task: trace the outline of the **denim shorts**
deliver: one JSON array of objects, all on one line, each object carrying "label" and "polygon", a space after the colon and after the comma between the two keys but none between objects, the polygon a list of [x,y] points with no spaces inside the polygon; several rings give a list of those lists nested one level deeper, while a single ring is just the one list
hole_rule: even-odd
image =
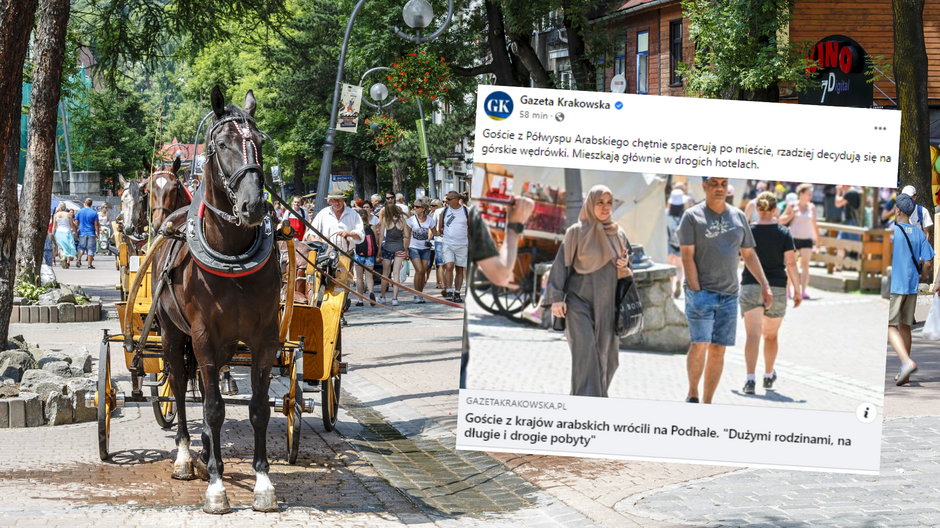
[{"label": "denim shorts", "polygon": [[435,264],[438,266],[444,266],[443,253],[443,245],[442,241],[435,240],[434,245],[435,243],[435,251],[434,249],[435,257]]},{"label": "denim shorts", "polygon": [[375,263],[375,256],[360,256],[355,254],[353,255],[355,262],[368,268],[374,267]]},{"label": "denim shorts", "polygon": [[97,235],[81,235],[78,242],[77,249],[79,251],[85,252],[90,255],[95,255],[97,247]]},{"label": "denim shorts", "polygon": [[429,263],[431,250],[431,248],[419,249],[408,247],[409,258],[412,260],[417,260],[419,259]]},{"label": "denim shorts", "polygon": [[726,294],[705,290],[694,291],[685,286],[685,293],[686,297],[685,312],[689,327],[692,343],[707,343],[725,346],[734,346],[735,342],[738,307],[738,296]]}]

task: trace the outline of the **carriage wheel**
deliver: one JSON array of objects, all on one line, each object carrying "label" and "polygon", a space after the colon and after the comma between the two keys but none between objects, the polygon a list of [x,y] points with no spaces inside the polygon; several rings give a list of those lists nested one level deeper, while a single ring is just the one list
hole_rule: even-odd
[{"label": "carriage wheel", "polygon": [[303,393],[302,387],[303,379],[303,349],[299,346],[294,354],[294,358],[290,368],[290,389],[284,400],[284,412],[287,417],[287,432],[288,462],[292,464],[296,463],[299,451],[300,433],[302,423]]},{"label": "carriage wheel", "polygon": [[341,333],[339,333],[335,356],[331,368],[331,372],[329,377],[321,382],[322,410],[322,417],[325,430],[329,432],[334,430],[337,419],[339,405],[341,382],[341,374],[338,369],[338,365],[342,358],[341,343]]},{"label": "carriage wheel", "polygon": [[477,304],[487,312],[497,315],[502,315],[514,320],[522,320],[515,316],[532,302],[531,287],[527,276],[519,285],[518,289],[509,289],[496,286],[485,277],[475,264],[471,264],[468,275],[471,279],[468,285],[468,290]]},{"label": "carriage wheel", "polygon": [[[154,415],[159,426],[164,429],[168,429],[174,424],[177,414],[175,403],[171,401],[154,401],[153,404]],[[151,386],[151,395],[154,397],[172,398],[174,395],[169,380],[167,363],[164,363],[163,369],[158,373],[154,373],[150,374],[150,381],[160,383],[156,386]]]},{"label": "carriage wheel", "polygon": [[113,411],[114,395],[111,385],[110,370],[110,356],[108,343],[106,341],[101,344],[101,352],[99,356],[99,367],[98,372],[97,395],[98,441],[100,459],[103,461],[109,459],[109,441],[111,412]]}]

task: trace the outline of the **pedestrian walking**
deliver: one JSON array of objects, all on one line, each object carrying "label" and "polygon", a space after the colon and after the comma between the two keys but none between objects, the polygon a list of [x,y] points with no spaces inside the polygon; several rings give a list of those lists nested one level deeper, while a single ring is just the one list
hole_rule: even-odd
[{"label": "pedestrian walking", "polygon": [[93,200],[88,197],[84,202],[84,207],[76,214],[76,218],[79,238],[77,260],[77,267],[81,267],[82,256],[87,255],[88,269],[94,269],[93,262],[98,243],[99,227],[98,213],[92,208]]},{"label": "pedestrian walking", "polygon": [[[917,364],[910,356],[912,339],[911,330],[914,320],[919,279],[923,262],[934,259],[934,252],[921,229],[912,225],[910,217],[915,211],[915,203],[910,196],[902,192],[897,196],[895,216],[896,220],[893,229],[893,246],[888,331],[888,340],[897,355],[901,365],[895,380],[898,386],[908,383],[911,375],[918,370]],[[935,279],[931,291],[940,293],[940,280]]]},{"label": "pedestrian walking", "polygon": [[[405,236],[410,260],[415,269],[414,282],[414,289],[423,293],[427,278],[427,270],[430,264],[432,245],[430,238],[430,234],[434,227],[434,221],[427,213],[427,204],[421,200],[415,200],[412,209],[414,213],[406,220]],[[414,299],[415,303],[426,303],[422,297],[415,295]]]},{"label": "pedestrian walking", "polygon": [[804,300],[811,298],[807,293],[810,276],[810,266],[813,250],[818,241],[818,229],[815,204],[812,203],[813,185],[808,183],[802,183],[797,188],[797,202],[788,203],[779,218],[779,223],[788,227],[794,243],[800,262],[800,278],[799,282],[801,295]]},{"label": "pedestrian walking", "polygon": [[60,202],[57,207],[53,219],[55,223],[55,238],[58,248],[60,262],[62,269],[68,269],[72,261],[77,255],[73,233],[73,225],[74,221],[64,202]]},{"label": "pedestrian walking", "polygon": [[677,234],[681,218],[685,210],[685,204],[686,198],[683,190],[676,188],[671,191],[669,202],[666,212],[666,223],[668,250],[667,259],[669,264],[675,267],[677,273],[670,279],[674,298],[680,298],[684,276],[681,258],[680,246]]},{"label": "pedestrian walking", "polygon": [[[371,271],[375,265],[375,261],[378,250],[377,238],[369,222],[371,214],[368,208],[362,207],[357,211],[363,223],[364,236],[364,240],[355,247],[354,259],[356,263],[356,291],[361,295],[367,295],[371,301],[375,301],[375,296],[372,291],[374,287],[371,279],[372,275]],[[363,302],[361,298],[358,298],[355,306],[363,306]]]},{"label": "pedestrian walking", "polygon": [[[678,233],[683,264],[686,276],[685,291],[685,313],[689,326],[691,341],[687,358],[687,371],[689,387],[686,401],[692,403],[711,403],[723,369],[725,348],[735,344],[739,287],[737,272],[740,255],[760,286],[764,308],[771,309],[773,295],[754,250],[755,242],[744,213],[726,202],[728,178],[704,178],[702,185],[706,197],[704,201],[686,210],[681,220]],[[699,386],[704,374],[703,391],[700,398]]]},{"label": "pedestrian walking", "polygon": [[571,395],[607,397],[610,383],[619,364],[619,339],[615,330],[617,280],[632,273],[629,267],[629,246],[625,233],[612,218],[613,192],[606,186],[596,184],[587,194],[579,214],[579,221],[568,228],[550,271],[549,283],[543,305],[550,305],[553,316],[565,319],[565,330],[572,361]]},{"label": "pedestrian walking", "polygon": [[777,201],[773,193],[763,192],[755,200],[759,218],[758,222],[750,227],[755,244],[755,251],[758,257],[764,274],[773,294],[773,302],[769,309],[764,306],[760,284],[749,269],[745,268],[742,274],[739,300],[746,330],[745,354],[746,368],[746,380],[742,393],[755,394],[756,378],[755,374],[760,342],[763,337],[764,374],[763,379],[763,389],[771,389],[778,376],[774,367],[778,352],[778,334],[786,312],[788,281],[793,287],[794,307],[798,307],[802,301],[800,280],[796,268],[796,252],[795,241],[789,229],[778,222],[776,217]]},{"label": "pedestrian walking", "polygon": [[[434,269],[436,283],[434,289],[444,291],[443,284],[443,273],[444,269],[443,254],[443,236],[432,229],[433,244],[431,254],[431,265]],[[436,227],[440,221],[440,215],[443,211],[443,202],[437,198],[431,201],[429,214],[432,218]],[[427,281],[430,281],[430,273],[428,273]]]},{"label": "pedestrian walking", "polygon": [[469,213],[467,207],[461,204],[459,192],[451,191],[446,194],[446,204],[438,218],[436,233],[442,236],[442,248],[444,267],[444,296],[455,302],[462,302],[460,294],[464,277],[468,253],[468,225]]},{"label": "pedestrian walking", "polygon": [[[397,207],[393,201],[388,201],[380,214],[380,221],[376,227],[376,232],[381,248],[381,260],[383,264],[383,276],[379,302],[387,302],[386,295],[389,283],[384,277],[391,277],[398,279],[402,265],[407,255],[404,242],[406,224],[404,214],[401,209]],[[395,284],[392,288],[392,295],[391,306],[398,306],[399,287]]]}]

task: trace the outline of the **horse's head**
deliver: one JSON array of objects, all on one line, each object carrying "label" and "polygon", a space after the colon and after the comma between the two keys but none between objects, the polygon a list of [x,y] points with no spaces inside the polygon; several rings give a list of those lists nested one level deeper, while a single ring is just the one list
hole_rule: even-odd
[{"label": "horse's head", "polygon": [[118,176],[123,189],[121,195],[121,216],[123,220],[123,231],[127,236],[142,235],[147,224],[146,213],[146,190],[148,182],[147,178],[126,180],[122,176]]},{"label": "horse's head", "polygon": [[152,187],[151,206],[152,216],[151,221],[153,226],[159,228],[170,214],[181,207],[188,205],[191,201],[188,192],[183,189],[183,184],[179,179],[177,175],[181,165],[181,160],[178,156],[174,161],[172,167],[167,170],[156,170],[151,173]]},{"label": "horse's head", "polygon": [[[261,223],[266,213],[263,191],[264,176],[262,170],[262,158],[261,147],[263,140],[253,119],[256,103],[253,93],[249,90],[245,98],[244,109],[225,104],[224,96],[217,86],[212,89],[211,100],[215,119],[208,133],[207,140],[207,183],[224,192],[231,202],[234,215],[243,225],[255,226]],[[213,204],[219,208],[223,204]]]}]

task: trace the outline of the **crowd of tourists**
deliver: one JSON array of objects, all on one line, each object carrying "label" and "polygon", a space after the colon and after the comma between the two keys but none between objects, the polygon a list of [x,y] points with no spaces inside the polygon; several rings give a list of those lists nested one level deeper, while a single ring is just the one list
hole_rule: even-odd
[{"label": "crowd of tourists", "polygon": [[426,304],[425,295],[436,295],[453,302],[461,303],[468,258],[468,217],[467,196],[451,190],[441,199],[419,198],[407,205],[401,193],[374,194],[368,199],[358,198],[350,200],[343,194],[332,194],[328,196],[329,207],[312,216],[311,204],[305,204],[299,196],[292,199],[291,207],[312,224],[317,231],[308,230],[302,221],[285,209],[276,204],[275,211],[279,218],[288,220],[294,228],[297,239],[308,242],[319,240],[321,234],[352,254],[355,260],[355,306],[376,303],[398,306],[404,300],[399,285],[414,277],[409,287],[420,293],[411,295],[414,304]]}]

